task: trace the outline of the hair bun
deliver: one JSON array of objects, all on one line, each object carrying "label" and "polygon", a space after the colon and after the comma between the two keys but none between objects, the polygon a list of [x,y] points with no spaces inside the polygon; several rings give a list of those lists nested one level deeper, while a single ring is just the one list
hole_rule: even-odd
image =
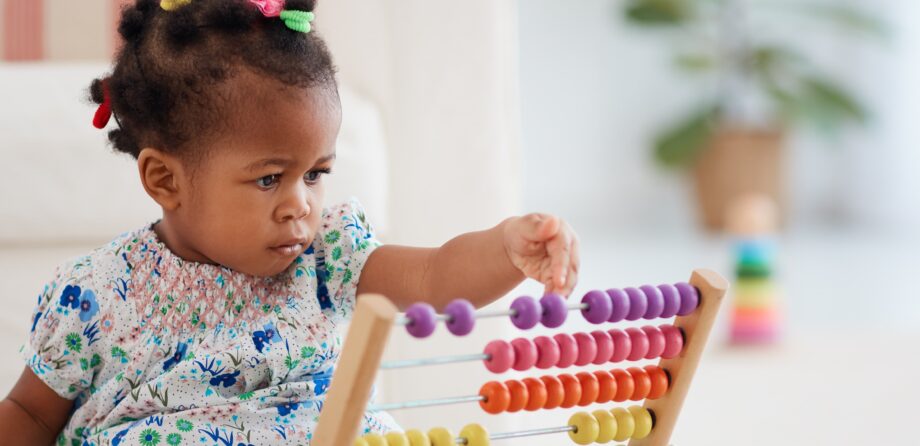
[{"label": "hair bun", "polygon": [[103,78],[98,78],[93,80],[90,86],[89,92],[91,101],[96,104],[101,104],[105,101],[103,86]]},{"label": "hair bun", "polygon": [[316,6],[317,2],[316,0],[289,0],[285,2],[285,9],[291,10],[314,11]]},{"label": "hair bun", "polygon": [[146,27],[148,22],[158,7],[158,2],[155,0],[138,0],[133,7],[129,6],[123,9],[121,20],[118,27],[119,34],[128,42],[135,42],[143,32]]}]

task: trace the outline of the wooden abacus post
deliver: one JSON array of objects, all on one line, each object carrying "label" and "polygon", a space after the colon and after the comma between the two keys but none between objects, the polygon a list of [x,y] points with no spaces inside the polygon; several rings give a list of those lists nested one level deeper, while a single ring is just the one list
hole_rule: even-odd
[{"label": "wooden abacus post", "polygon": [[661,360],[658,365],[669,372],[671,379],[671,385],[669,390],[661,399],[645,401],[645,408],[653,412],[655,417],[655,426],[649,435],[643,439],[630,441],[629,446],[667,446],[699,362],[721,303],[728,287],[728,282],[720,275],[710,270],[700,269],[693,271],[689,284],[699,289],[700,299],[698,309],[689,315],[677,317],[674,323],[676,327],[681,328],[685,334],[685,343],[681,354],[677,357]]},{"label": "wooden abacus post", "polygon": [[386,297],[379,295],[362,295],[357,300],[356,310],[346,337],[341,356],[311,442],[312,446],[336,446],[351,445],[356,438],[389,335],[397,314],[397,309]]}]

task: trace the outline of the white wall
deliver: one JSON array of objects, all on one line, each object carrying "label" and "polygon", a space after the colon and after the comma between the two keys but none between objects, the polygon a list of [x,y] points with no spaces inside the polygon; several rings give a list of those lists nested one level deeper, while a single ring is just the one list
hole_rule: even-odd
[{"label": "white wall", "polygon": [[[564,4],[547,0],[531,0],[520,4],[521,79],[525,157],[525,202],[528,208],[547,209],[562,213],[582,227],[686,230],[686,226],[695,222],[688,186],[679,175],[664,175],[651,159],[649,143],[654,133],[693,106],[704,93],[705,85],[687,82],[670,64],[669,41],[657,32],[636,28],[622,20],[622,1],[586,0]],[[891,42],[850,47],[832,35],[811,43],[831,66],[876,112],[873,127],[852,131],[830,150],[812,135],[800,135],[792,141],[790,167],[794,217],[793,224],[812,224],[833,221],[856,222],[869,227],[908,228],[920,219],[920,148],[915,146],[920,139],[920,83],[920,31],[915,27],[920,8],[915,2],[892,0],[859,2],[885,16],[898,28]],[[794,33],[798,40],[805,34]]]}]

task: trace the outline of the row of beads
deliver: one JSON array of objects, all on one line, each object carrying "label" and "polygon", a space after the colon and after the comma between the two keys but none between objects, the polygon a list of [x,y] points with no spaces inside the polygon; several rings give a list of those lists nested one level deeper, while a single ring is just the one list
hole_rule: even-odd
[{"label": "row of beads", "polygon": [[[593,290],[585,294],[581,301],[582,313],[585,319],[594,324],[627,320],[666,318],[686,315],[695,310],[699,303],[699,291],[684,281],[676,284],[663,284],[658,286],[644,285],[638,288],[612,289],[605,291]],[[518,328],[524,330],[530,329],[540,323],[549,328],[559,327],[565,322],[569,310],[563,297],[557,294],[551,293],[542,297],[538,302],[530,296],[521,296],[514,300],[510,308],[511,321]],[[469,334],[473,329],[476,317],[475,308],[468,300],[456,299],[447,305],[443,312],[448,330],[457,337]],[[433,307],[426,303],[416,303],[408,308],[404,316],[408,319],[406,327],[410,335],[419,338],[425,338],[434,332],[438,317]]]},{"label": "row of beads", "polygon": [[614,329],[606,331],[599,330],[588,333],[581,332],[573,334],[559,333],[552,337],[540,336],[533,339],[517,338],[509,342],[502,340],[493,341],[486,345],[483,352],[488,358],[483,361],[486,368],[493,373],[503,373],[511,369],[522,371],[535,367],[539,369],[547,369],[552,367],[565,368],[572,366],[599,365],[609,362],[636,361],[641,359],[672,358],[680,354],[684,343],[683,332],[669,323],[658,327],[646,326],[640,328]]},{"label": "row of beads", "polygon": [[[663,284],[658,286],[644,285],[637,288],[610,289],[605,292],[597,291],[592,291],[586,294],[581,302],[588,303],[598,302],[598,315],[585,314],[585,318],[590,322],[595,323],[629,321],[644,319],[669,318],[675,316],[682,316],[692,313],[697,307],[699,303],[699,293],[696,288],[685,282],[674,284]],[[602,303],[609,300],[609,315],[606,311],[606,306]],[[591,312],[589,307],[585,312]]]},{"label": "row of beads", "polygon": [[[391,432],[383,435],[371,433],[359,438],[355,441],[354,446],[454,446],[458,444],[457,439],[450,430],[443,428],[433,428],[427,434],[418,430],[409,430],[405,432]],[[467,446],[490,446],[490,440],[489,433],[480,425],[474,423],[466,426],[461,430],[459,438],[462,438]]]},{"label": "row of beads", "polygon": [[[511,318],[514,324],[519,327],[524,326],[531,328],[542,322],[547,327],[554,328],[559,326],[565,321],[568,310],[564,298],[557,294],[551,293],[542,297],[539,302],[528,296],[519,297],[511,305]],[[468,301],[464,299],[454,299],[443,310],[444,317],[448,331],[457,336],[465,336],[473,330],[476,318],[475,307]],[[417,338],[424,338],[430,336],[435,330],[438,317],[433,307],[426,303],[417,303],[410,306],[404,314],[408,321],[406,328],[409,334]]]},{"label": "row of beads", "polygon": [[[573,442],[580,445],[596,443],[602,444],[612,441],[625,441],[631,439],[643,439],[650,434],[654,426],[654,416],[650,411],[640,406],[632,406],[627,409],[617,408],[610,410],[597,410],[590,413],[580,412],[573,414],[568,421],[569,435]],[[479,424],[471,424],[464,427],[460,432],[459,438],[455,437],[450,430],[443,428],[432,429],[427,434],[417,430],[410,430],[406,432],[391,432],[384,435],[372,433],[357,439],[353,446],[453,446],[457,444],[464,444],[468,446],[491,446],[489,432]]]},{"label": "row of beads", "polygon": [[614,369],[610,371],[580,372],[574,375],[566,374],[536,378],[526,378],[522,380],[494,381],[486,383],[480,390],[479,395],[484,399],[479,403],[483,410],[491,414],[497,414],[505,412],[514,413],[522,410],[533,411],[542,409],[569,408],[576,406],[587,406],[594,403],[621,402],[628,400],[657,399],[664,395],[668,389],[670,378],[665,370],[657,366],[648,365],[643,368]]},{"label": "row of beads", "polygon": [[597,410],[590,413],[584,412],[578,412],[571,417],[568,424],[575,428],[569,434],[570,438],[577,444],[584,445],[595,443],[603,444],[612,441],[625,441],[631,439],[639,440],[649,436],[654,426],[654,416],[650,411],[640,406],[632,406],[627,409],[615,408],[609,411],[603,410]]}]

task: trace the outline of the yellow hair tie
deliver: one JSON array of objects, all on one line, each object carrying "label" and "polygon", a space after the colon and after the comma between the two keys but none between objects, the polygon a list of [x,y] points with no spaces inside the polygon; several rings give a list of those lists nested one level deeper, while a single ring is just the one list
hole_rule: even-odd
[{"label": "yellow hair tie", "polygon": [[161,0],[160,5],[163,10],[169,11],[173,11],[192,2],[189,0]]}]

